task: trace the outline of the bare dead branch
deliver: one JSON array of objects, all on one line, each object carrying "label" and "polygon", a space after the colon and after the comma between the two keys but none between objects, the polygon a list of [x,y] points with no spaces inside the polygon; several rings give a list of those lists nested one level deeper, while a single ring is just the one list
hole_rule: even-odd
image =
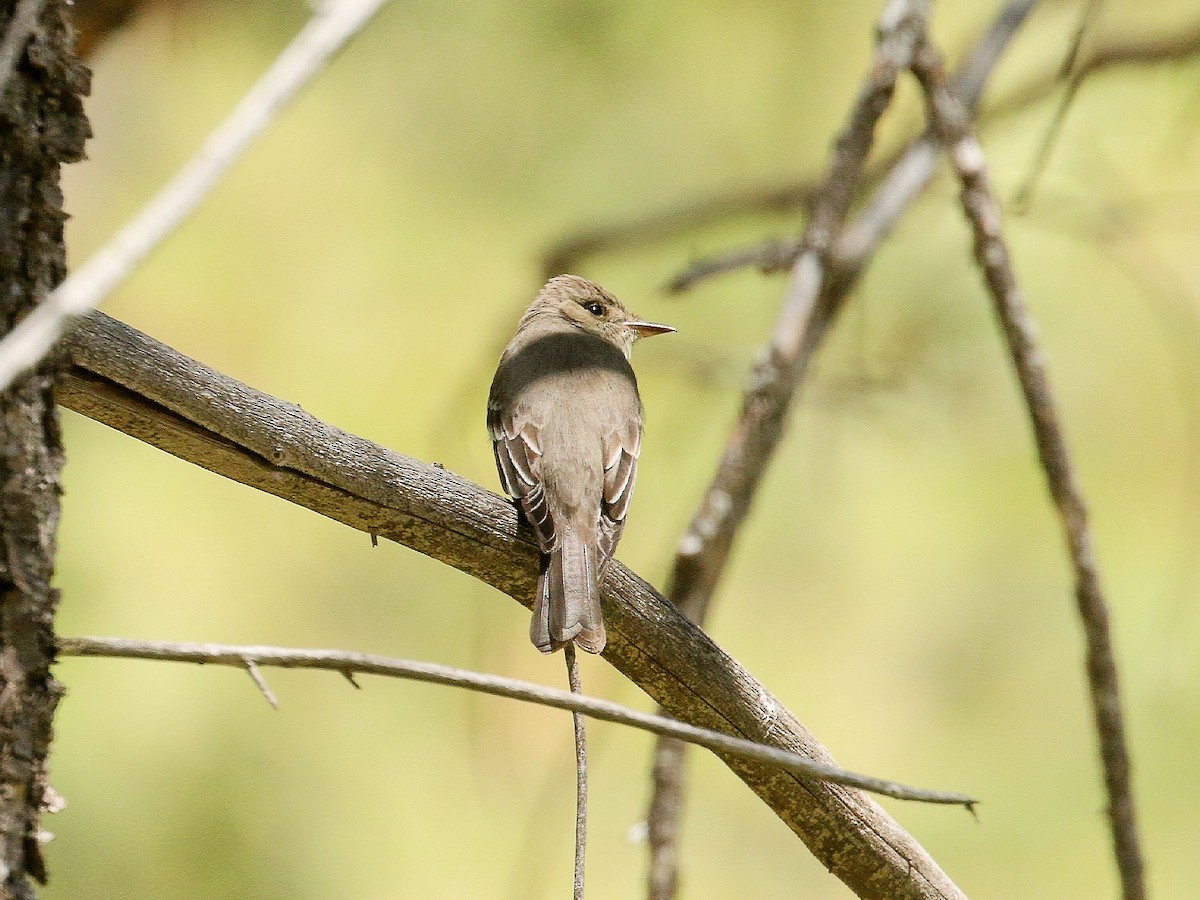
[{"label": "bare dead branch", "polygon": [[[852,270],[863,265],[875,246],[892,229],[909,203],[924,189],[933,173],[938,141],[928,131],[902,151],[889,154],[864,174],[863,184],[878,187],[856,222],[844,231],[836,253],[841,269]],[[1130,66],[1152,66],[1200,55],[1200,20],[1174,33],[1146,38],[1123,38],[1099,45],[1079,61],[1069,90],[1078,90],[1087,78],[1109,69]],[[752,266],[766,273],[786,270],[800,251],[800,240],[774,239],[701,258],[670,278],[665,289],[673,293],[683,292],[712,277]],[[1010,0],[951,81],[950,88],[965,106],[974,109],[991,72],[1015,32],[1039,0]],[[1035,75],[986,108],[978,119],[985,124],[1021,111],[1051,95],[1060,86],[1054,70]],[[712,222],[743,214],[739,207],[731,206],[727,217],[712,209]],[[815,182],[805,182],[806,190],[815,191]]]},{"label": "bare dead branch", "polygon": [[339,0],[321,7],[198,151],[139,213],[116,233],[109,243],[59,285],[57,289],[0,341],[0,389],[8,385],[18,373],[36,364],[62,334],[66,320],[94,308],[133,271],[162,240],[175,230],[201,203],[241,155],[336,52],[368,22],[388,0]]},{"label": "bare dead branch", "polygon": [[279,709],[279,704],[277,698],[266,681],[259,668],[255,660],[250,657],[244,658],[244,666],[255,685],[259,690],[270,705],[275,709]]},{"label": "bare dead branch", "polygon": [[651,794],[646,817],[646,834],[648,855],[647,878],[647,897],[651,900],[673,900],[677,895],[679,883],[679,836],[686,785],[685,781],[686,745],[678,740],[660,737],[655,743],[651,776]]},{"label": "bare dead branch", "polygon": [[[298,504],[366,533],[394,540],[470,574],[529,606],[539,565],[536,545],[510,503],[443,468],[419,463],[318,421],[297,407],[243,385],[102,314],[91,313],[62,341],[73,365],[56,386],[56,398],[63,405],[219,474]],[[771,745],[831,765],[830,755],[772,694],[641,579],[617,563],[609,568],[602,585],[603,610],[610,639],[603,656],[680,721]],[[857,790],[821,783],[723,753],[722,758],[838,878],[863,898],[957,898],[963,895],[920,845],[874,802]]]},{"label": "bare dead branch", "polygon": [[[687,616],[702,624],[731,552],[735,538],[783,434],[792,399],[818,342],[839,308],[842,295],[831,290],[830,273],[838,270],[835,249],[873,144],[875,126],[890,103],[898,75],[907,68],[927,26],[929,3],[890,2],[883,12],[872,64],[835,146],[828,173],[815,202],[794,263],[780,316],[770,341],[752,371],[741,412],[728,439],[717,470],[678,546],[667,594]],[[678,879],[672,869],[679,857],[673,841],[678,832],[678,814],[682,807],[682,772],[667,769],[667,764],[683,765],[683,751],[663,748],[661,739],[655,755],[653,790],[647,814],[649,861],[648,889],[651,900],[673,898]]]},{"label": "bare dead branch", "polygon": [[686,230],[743,216],[773,212],[785,213],[810,207],[816,195],[816,185],[810,181],[723,191],[714,195],[678,204],[661,211],[626,221],[581,229],[556,241],[542,253],[541,267],[546,277],[579,270],[582,260],[599,254],[660,240]]},{"label": "bare dead branch", "polygon": [[811,778],[856,787],[895,798],[970,808],[979,802],[967,795],[913,788],[886,780],[854,774],[778,748],[683,723],[676,720],[644,713],[577,692],[578,678],[573,679],[571,692],[500,676],[430,663],[336,650],[178,642],[145,641],[100,637],[58,638],[58,654],[63,657],[100,657],[185,662],[232,667],[256,673],[260,666],[312,669],[377,675],[456,687],[546,706],[659,734],[669,734],[712,750],[771,765]]},{"label": "bare dead branch", "polygon": [[673,294],[685,293],[703,281],[722,274],[750,267],[757,268],[765,274],[786,269],[793,263],[800,249],[800,241],[794,238],[763,241],[748,247],[739,248],[702,259],[692,263],[672,277],[664,286],[665,292]]},{"label": "bare dead branch", "polygon": [[1068,113],[1082,83],[1084,73],[1076,67],[1087,34],[1093,30],[1099,18],[1104,0],[1088,0],[1082,10],[1067,51],[1057,73],[1057,80],[1065,83],[1066,87],[1036,152],[1029,171],[1014,195],[1014,206],[1023,209],[1028,207],[1037,184],[1049,161],[1052,149],[1060,135]]},{"label": "bare dead branch", "polygon": [[[1129,37],[1125,35],[1099,43],[1092,50],[1081,54],[1076,61],[1075,78],[1081,81],[1106,70],[1130,67],[1145,67],[1183,60],[1200,55],[1200,18],[1174,31],[1148,36]],[[1047,98],[1061,87],[1057,67],[1033,76],[988,107],[987,114],[989,118],[1007,115]]]},{"label": "bare dead branch", "polygon": [[[841,294],[847,294],[879,243],[890,233],[909,206],[924,190],[932,178],[939,144],[935,136],[928,130],[899,151],[894,151],[863,174],[862,185],[876,188],[874,193],[855,222],[843,231],[833,257],[838,271],[830,281],[840,283]],[[1013,37],[1041,0],[1007,0],[992,23],[967,56],[953,80],[952,89],[968,109],[975,110],[990,76]],[[751,265],[766,273],[785,270],[793,264],[801,249],[802,239],[789,242],[770,240],[755,247],[743,248],[697,261],[671,279],[667,289],[677,293],[689,289],[706,279]]]},{"label": "bare dead branch", "polygon": [[1001,210],[989,183],[985,157],[966,113],[945,84],[939,52],[927,43],[918,54],[913,67],[925,94],[928,117],[943,144],[961,186],[961,205],[973,233],[976,257],[1005,336],[1033,428],[1038,454],[1060,519],[1075,577],[1075,595],[1086,638],[1087,673],[1109,800],[1109,815],[1115,852],[1125,900],[1143,900],[1145,893],[1143,864],[1138,839],[1116,665],[1109,624],[1109,609],[1100,583],[1086,507],[1069,454],[1048,378],[1035,324],[1015,275],[1002,228]]},{"label": "bare dead branch", "polygon": [[782,309],[772,336],[752,372],[739,417],[726,446],[716,474],[679,545],[669,589],[669,597],[691,617],[701,616],[723,571],[737,529],[751,505],[757,487],[779,441],[795,389],[804,373],[809,354],[835,312],[827,276],[839,268],[833,254],[872,143],[875,125],[889,103],[899,73],[907,67],[928,15],[928,3],[891,4],[888,8],[874,60],[847,123],[835,146],[829,172],[802,239],[803,249],[793,265]]},{"label": "bare dead branch", "polygon": [[[594,226],[558,240],[543,255],[543,268],[552,274],[578,269],[586,257],[666,239],[689,230],[754,215],[809,210],[820,184],[818,176],[745,190],[731,190],[679,204],[668,209],[623,222]],[[1112,68],[1152,66],[1200,55],[1200,20],[1167,33],[1133,38],[1123,35],[1101,43],[1078,58],[1076,72],[1080,81]],[[798,242],[793,241],[786,261],[775,265],[777,238],[757,248],[748,247],[701,258],[666,282],[668,290],[680,292],[713,275],[749,267],[775,271],[785,269],[798,251]],[[973,82],[982,87],[994,65],[985,61],[993,41],[1001,52],[1008,43],[1004,30],[1019,26],[1039,0],[1009,0],[954,80],[954,90],[963,102],[974,108],[979,96],[969,97]],[[1058,63],[1032,75],[994,101],[988,103],[979,116],[981,124],[989,124],[1022,111],[1059,90]],[[908,152],[907,146],[883,153],[879,163],[872,165],[864,176],[863,185],[876,185]],[[972,66],[982,66],[983,79],[974,78]]]}]

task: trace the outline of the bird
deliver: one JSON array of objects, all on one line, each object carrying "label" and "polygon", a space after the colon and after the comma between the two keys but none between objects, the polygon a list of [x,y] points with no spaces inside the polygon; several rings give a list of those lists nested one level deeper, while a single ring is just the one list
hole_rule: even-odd
[{"label": "bird", "polygon": [[600,603],[599,581],[622,536],[635,482],[643,428],[643,409],[629,357],[637,339],[676,331],[673,327],[637,319],[614,295],[598,285],[577,275],[559,275],[549,280],[520,318],[515,334],[502,353],[489,393],[487,417],[500,482],[534,532],[542,556],[529,637],[542,653],[551,653],[571,642],[584,651],[600,654],[607,641]]}]

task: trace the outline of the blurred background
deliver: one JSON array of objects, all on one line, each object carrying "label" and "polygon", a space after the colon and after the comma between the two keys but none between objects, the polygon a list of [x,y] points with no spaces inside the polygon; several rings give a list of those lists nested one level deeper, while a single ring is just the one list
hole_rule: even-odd
[{"label": "blurred background", "polygon": [[[868,63],[879,0],[759,3],[478,0],[467,5],[418,0],[389,6],[270,131],[196,215],[106,305],[106,311],[191,356],[345,429],[498,490],[483,420],[486,392],[498,353],[542,279],[542,253],[565,236],[727,194],[751,194],[818,174]],[[970,896],[1072,900],[1116,895],[1068,567],[1016,388],[944,174],[883,247],[813,371],[709,621],[715,639],[775,692],[848,768],[980,797],[979,822],[957,809],[886,803]],[[144,662],[66,659],[52,775],[69,806],[51,818],[49,898],[535,898],[564,896],[570,885],[574,783],[570,720],[560,713],[447,689],[362,677],[360,692],[328,673],[265,671],[283,706],[273,712],[243,672]],[[1111,596],[1151,892],[1161,898],[1194,896],[1200,779],[1200,269],[1200,62],[1187,52],[1176,62],[1101,71],[1081,88],[1028,208],[1007,217],[1018,273],[1043,330],[1053,381],[1092,510],[1102,575]],[[526,610],[467,576],[191,466],[72,413],[64,413],[69,460],[60,559],[61,633],[340,648],[423,659],[564,685],[563,663],[528,646]],[[620,559],[660,586],[737,409],[744,376],[772,326],[785,282],[746,271],[669,299],[659,287],[691,259],[800,229],[801,211],[749,210],[574,261],[575,269],[680,333],[635,354],[648,420],[640,480]],[[66,172],[70,257],[78,266],[188,157],[309,16],[299,0],[154,2],[93,50],[90,160]],[[720,762],[696,752],[682,838],[684,897],[848,898],[849,894]],[[641,895],[645,849],[631,839],[645,811],[650,737],[603,723],[593,725],[589,897]],[[991,82],[991,99],[1059,66],[1085,3],[1046,2],[1029,22]],[[1062,90],[983,127],[997,190],[1008,201],[1026,179]],[[1196,31],[1193,2],[1110,0],[1084,47]],[[935,32],[955,59],[995,14],[995,2],[938,5]],[[586,690],[649,710],[649,700],[599,660],[585,659]],[[918,94],[905,82],[879,136],[885,150],[920,126]]]}]

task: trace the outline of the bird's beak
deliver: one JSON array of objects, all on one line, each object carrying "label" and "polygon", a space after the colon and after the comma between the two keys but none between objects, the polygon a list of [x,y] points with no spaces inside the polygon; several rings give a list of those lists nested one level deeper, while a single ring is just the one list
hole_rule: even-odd
[{"label": "bird's beak", "polygon": [[627,327],[631,329],[639,339],[656,335],[675,332],[675,328],[671,326],[642,321],[627,322]]}]

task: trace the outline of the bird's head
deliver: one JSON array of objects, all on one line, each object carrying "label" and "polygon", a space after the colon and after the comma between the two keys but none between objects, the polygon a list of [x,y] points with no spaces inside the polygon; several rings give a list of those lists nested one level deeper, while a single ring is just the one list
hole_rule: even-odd
[{"label": "bird's head", "polygon": [[557,317],[574,327],[597,336],[617,346],[628,357],[635,341],[641,338],[676,331],[673,327],[641,320],[630,312],[616,297],[595,283],[574,275],[560,275],[551,279],[542,289],[527,315],[549,315]]}]

